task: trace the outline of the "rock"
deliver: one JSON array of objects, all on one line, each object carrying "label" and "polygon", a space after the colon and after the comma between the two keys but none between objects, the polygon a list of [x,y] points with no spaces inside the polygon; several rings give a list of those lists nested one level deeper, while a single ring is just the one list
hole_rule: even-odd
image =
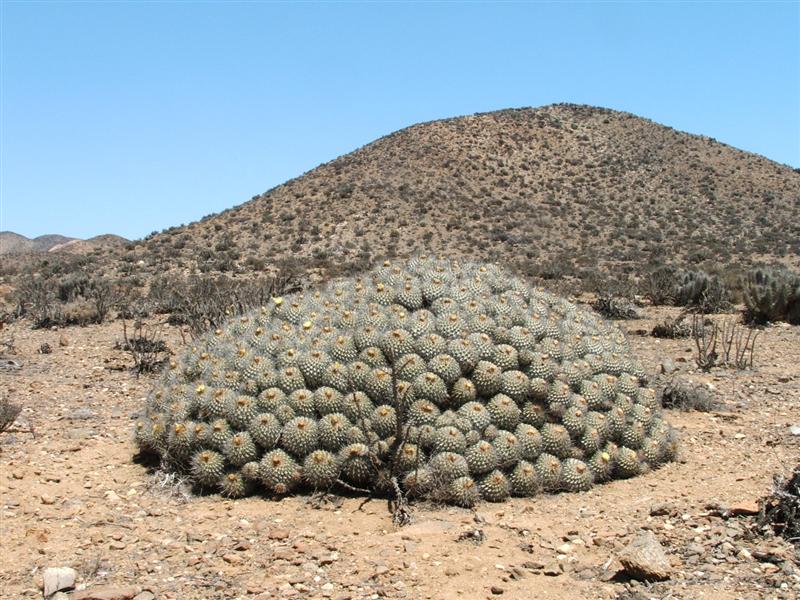
[{"label": "rock", "polygon": [[501,595],[503,594],[505,590],[501,587],[497,586],[491,586],[490,590],[493,595]]},{"label": "rock", "polygon": [[243,562],[243,558],[238,554],[228,553],[223,556],[224,561],[229,564],[239,564]]},{"label": "rock", "polygon": [[625,573],[632,578],[645,581],[660,581],[669,579],[672,568],[665,552],[655,535],[650,531],[643,531],[634,540],[619,553],[618,557]]},{"label": "rock", "polygon": [[96,417],[96,412],[86,407],[82,407],[68,413],[65,417],[71,420],[87,420],[92,419]]},{"label": "rock", "polygon": [[674,508],[670,503],[658,503],[660,504],[655,504],[651,507],[649,512],[650,516],[664,516],[669,515],[673,512]]},{"label": "rock", "polygon": [[726,515],[734,516],[739,515],[754,515],[759,514],[760,507],[757,500],[745,500],[729,507],[726,512]]},{"label": "rock", "polygon": [[60,567],[56,568],[48,568],[44,571],[43,578],[43,589],[44,597],[48,598],[57,592],[64,590],[69,590],[75,588],[75,582],[77,577],[77,573],[74,569],[66,567]]},{"label": "rock", "polygon": [[563,572],[561,563],[557,561],[552,561],[545,566],[543,570],[543,574],[547,576],[560,576]]},{"label": "rock", "polygon": [[134,600],[155,600],[155,596],[156,595],[151,592],[146,590],[136,595],[133,599]]},{"label": "rock", "polygon": [[669,358],[665,358],[667,359],[662,360],[658,368],[659,372],[663,374],[669,374],[673,373],[678,370],[674,362]]},{"label": "rock", "polygon": [[55,499],[53,497],[48,494],[42,494],[40,497],[41,503],[45,505],[52,505],[55,503]]},{"label": "rock", "polygon": [[692,543],[687,546],[685,551],[686,555],[691,556],[697,556],[705,554],[705,548],[700,544],[696,543]]},{"label": "rock", "polygon": [[61,334],[59,340],[59,346],[63,347],[67,347],[69,345],[69,341],[66,335],[65,334]]},{"label": "rock", "polygon": [[72,595],[71,600],[133,600],[137,593],[137,589],[133,587],[104,587],[95,589],[79,591]]},{"label": "rock", "polygon": [[389,572],[389,568],[385,565],[378,565],[375,571],[375,576],[378,576],[383,575]]},{"label": "rock", "polygon": [[272,540],[286,540],[289,536],[289,531],[284,529],[274,529],[268,533],[268,538]]},{"label": "rock", "polygon": [[85,428],[74,428],[66,430],[65,437],[68,439],[76,440],[80,439],[84,439],[88,438],[95,433],[93,430]]},{"label": "rock", "polygon": [[800,436],[800,425],[792,425],[789,429],[791,435],[796,436]]}]

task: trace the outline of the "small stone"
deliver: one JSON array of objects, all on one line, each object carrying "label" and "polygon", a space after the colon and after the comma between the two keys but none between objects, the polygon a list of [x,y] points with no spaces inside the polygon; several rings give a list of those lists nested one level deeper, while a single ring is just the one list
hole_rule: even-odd
[{"label": "small stone", "polygon": [[42,494],[40,497],[41,503],[45,505],[52,505],[55,503],[55,499],[51,496],[47,494]]},{"label": "small stone", "polygon": [[155,595],[150,591],[146,590],[134,596],[133,600],[155,600]]},{"label": "small stone", "polygon": [[650,516],[665,516],[671,514],[673,507],[668,503],[662,503],[651,506],[650,511]]},{"label": "small stone", "polygon": [[544,575],[549,576],[560,576],[563,572],[561,563],[557,561],[552,561],[546,565],[542,571]]},{"label": "small stone", "polygon": [[239,564],[243,562],[243,558],[237,554],[229,553],[224,555],[223,554],[223,559],[226,563],[231,564]]},{"label": "small stone", "polygon": [[732,516],[741,515],[754,515],[759,514],[759,503],[755,500],[746,500],[730,506],[726,512],[727,514]]},{"label": "small stone", "polygon": [[67,430],[65,434],[66,438],[73,440],[86,439],[93,435],[94,435],[94,431],[90,429],[84,428],[72,428]]},{"label": "small stone", "polygon": [[274,540],[286,540],[289,536],[289,531],[282,529],[274,529],[269,532],[268,538]]},{"label": "small stone", "polygon": [[65,416],[71,420],[89,420],[96,417],[96,413],[92,410],[88,408],[83,407],[70,412]]},{"label": "small stone", "polygon": [[44,571],[43,578],[43,590],[45,599],[57,592],[64,590],[69,590],[75,588],[75,582],[77,577],[77,573],[73,568],[62,567],[58,568],[48,568]]},{"label": "small stone", "polygon": [[137,589],[133,587],[104,587],[76,592],[71,598],[71,600],[132,600],[137,594]]},{"label": "small stone", "polygon": [[380,565],[376,568],[375,572],[375,576],[379,576],[385,574],[389,572],[389,568],[385,565]]},{"label": "small stone", "polygon": [[652,531],[647,530],[641,532],[637,538],[621,551],[618,557],[625,572],[632,578],[647,581],[659,581],[669,579],[672,568],[663,548]]},{"label": "small stone", "polygon": [[573,547],[571,543],[565,543],[563,544],[557,548],[557,552],[560,554],[568,554],[572,551]]},{"label": "small stone", "polygon": [[671,359],[667,358],[662,360],[658,368],[660,373],[666,374],[670,374],[678,370],[674,362]]},{"label": "small stone", "polygon": [[65,334],[61,334],[59,338],[59,346],[63,347],[67,347],[69,344],[69,340]]},{"label": "small stone", "polygon": [[490,590],[493,595],[501,595],[506,591],[502,588],[498,586],[491,586]]},{"label": "small stone", "polygon": [[691,556],[697,556],[701,555],[705,553],[705,548],[701,545],[696,543],[692,543],[687,546],[685,551],[686,555]]},{"label": "small stone", "polygon": [[800,436],[800,426],[798,425],[791,425],[789,429],[790,434],[794,436]]}]

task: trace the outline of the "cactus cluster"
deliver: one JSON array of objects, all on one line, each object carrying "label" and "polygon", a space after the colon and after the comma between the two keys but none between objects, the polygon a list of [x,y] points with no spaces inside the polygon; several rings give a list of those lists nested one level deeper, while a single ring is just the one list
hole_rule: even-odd
[{"label": "cactus cluster", "polygon": [[744,279],[743,294],[746,307],[751,319],[758,322],[766,322],[785,321],[792,324],[800,324],[800,276],[782,266],[776,267],[758,267],[749,271]]},{"label": "cactus cluster", "polygon": [[148,398],[145,413],[135,427],[140,450],[159,454],[164,466],[189,475],[198,486],[238,498],[260,488],[277,495],[300,490],[327,490],[339,483],[380,493],[393,491],[395,482],[410,496],[429,496],[461,506],[548,491],[581,491],[608,479],[637,475],[674,458],[677,444],[653,391],[644,385],[644,368],[632,358],[622,332],[591,311],[529,286],[497,267],[418,257],[401,264],[386,263],[361,277],[331,282],[322,290],[273,299],[270,305],[235,319],[207,335],[168,368]]},{"label": "cactus cluster", "polygon": [[706,312],[718,312],[730,306],[730,293],[726,286],[717,276],[709,274],[703,271],[690,271],[679,272],[673,292],[675,306],[697,307]]}]

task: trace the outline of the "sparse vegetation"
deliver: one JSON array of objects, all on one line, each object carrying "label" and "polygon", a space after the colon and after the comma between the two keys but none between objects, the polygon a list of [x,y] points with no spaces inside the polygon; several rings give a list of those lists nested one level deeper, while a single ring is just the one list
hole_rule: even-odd
[{"label": "sparse vegetation", "polygon": [[796,466],[788,477],[781,475],[775,476],[773,491],[766,497],[761,500],[758,521],[759,526],[764,530],[769,530],[783,537],[793,544],[800,544],[800,466]]},{"label": "sparse vegetation", "polygon": [[661,322],[656,324],[651,331],[651,336],[658,338],[673,339],[686,338],[692,335],[692,326],[685,321],[689,311],[683,311],[674,318],[667,317]]},{"label": "sparse vegetation", "polygon": [[592,308],[600,314],[608,318],[618,320],[639,319],[641,315],[632,301],[627,298],[617,295],[612,292],[600,292],[595,300],[591,304]]},{"label": "sparse vegetation", "polygon": [[129,353],[133,361],[133,371],[138,376],[148,373],[153,373],[162,368],[169,358],[171,353],[163,338],[163,324],[159,323],[152,325],[148,324],[141,320],[135,320],[130,335],[128,331],[127,322],[123,319],[122,323],[123,331],[123,341],[119,348]]},{"label": "sparse vegetation", "polygon": [[677,375],[661,386],[659,393],[661,402],[664,407],[684,411],[693,411],[708,412],[717,410],[722,404],[715,399],[713,394],[708,387],[700,383],[696,383]]},{"label": "sparse vegetation", "polygon": [[702,369],[707,371],[714,367],[724,366],[740,370],[753,368],[756,341],[760,332],[756,330],[741,326],[730,320],[723,320],[721,324],[715,321],[707,322],[705,315],[693,315],[692,334],[696,349],[696,364]]},{"label": "sparse vegetation", "polygon": [[13,425],[21,411],[21,406],[13,403],[3,396],[0,400],[0,434],[6,431]]}]

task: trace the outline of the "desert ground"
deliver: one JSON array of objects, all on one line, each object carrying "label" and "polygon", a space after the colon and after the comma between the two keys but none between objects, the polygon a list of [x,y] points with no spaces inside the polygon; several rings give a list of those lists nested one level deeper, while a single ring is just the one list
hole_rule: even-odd
[{"label": "desert ground", "polygon": [[[216,496],[194,496],[178,482],[134,461],[133,423],[155,378],[131,374],[129,354],[114,347],[123,335],[120,321],[81,328],[31,330],[25,321],[8,324],[0,333],[18,367],[0,369],[0,394],[25,407],[13,430],[0,435],[0,597],[9,599],[42,597],[42,573],[51,566],[77,569],[76,590],[57,597],[162,599],[295,598],[367,599],[388,598],[565,598],[674,599],[794,598],[800,596],[800,569],[796,549],[780,538],[756,535],[751,509],[773,486],[773,474],[787,473],[797,464],[800,439],[789,430],[800,421],[800,327],[777,324],[766,327],[757,342],[754,371],[717,370],[696,372],[692,339],[660,340],[641,334],[676,309],[649,308],[643,320],[622,322],[635,352],[653,374],[665,360],[674,364],[680,375],[710,385],[723,405],[715,412],[666,412],[681,436],[681,460],[643,476],[602,485],[583,493],[545,495],[498,504],[479,504],[475,511],[414,503],[413,522],[395,529],[385,500],[350,497],[311,501],[309,497],[226,499]],[[625,577],[616,555],[643,530],[651,530],[666,551],[670,564],[669,580],[644,584]],[[176,354],[183,350],[179,329],[167,328],[167,342]],[[50,354],[37,353],[44,342],[53,348]]]}]

